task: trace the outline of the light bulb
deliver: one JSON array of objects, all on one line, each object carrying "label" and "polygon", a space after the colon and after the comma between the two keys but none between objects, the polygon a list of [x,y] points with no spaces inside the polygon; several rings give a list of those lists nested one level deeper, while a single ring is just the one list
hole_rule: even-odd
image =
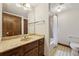
[{"label": "light bulb", "polygon": [[62,7],[59,6],[57,9],[57,12],[61,12]]},{"label": "light bulb", "polygon": [[61,12],[61,9],[57,9],[57,12]]},{"label": "light bulb", "polygon": [[27,2],[25,6],[28,8],[30,8],[30,4],[28,3]]},{"label": "light bulb", "polygon": [[20,4],[16,4],[17,7],[21,7],[21,5]]}]

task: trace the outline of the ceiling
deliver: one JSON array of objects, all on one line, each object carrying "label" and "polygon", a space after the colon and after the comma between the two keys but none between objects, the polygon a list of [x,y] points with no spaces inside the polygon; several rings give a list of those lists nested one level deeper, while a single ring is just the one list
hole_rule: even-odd
[{"label": "ceiling", "polygon": [[51,3],[51,7],[53,8],[59,5],[59,4],[64,5],[71,8],[79,8],[79,3]]},{"label": "ceiling", "polygon": [[[27,16],[30,11],[29,10],[25,10],[22,8],[16,6],[16,3],[3,3],[3,13],[4,11],[7,12],[15,14],[22,16],[27,17]],[[61,6],[65,7],[61,10],[63,11],[71,9],[75,9],[79,8],[79,3],[61,3],[62,5]],[[50,14],[52,12],[56,12],[56,13],[58,12],[54,9],[58,6],[59,6],[59,3],[50,3],[50,12],[51,10]],[[30,3],[31,7],[32,10],[38,6],[39,5],[41,4],[39,3]]]},{"label": "ceiling", "polygon": [[[73,10],[74,9],[79,9],[79,3],[62,3],[62,5],[61,5],[63,8],[61,12],[64,11],[71,9]],[[59,3],[51,3],[50,6],[50,11],[52,12],[56,12],[57,13],[56,9],[59,5]]]},{"label": "ceiling", "polygon": [[[25,10],[22,8],[16,6],[16,3],[3,3],[3,10],[2,8],[3,12],[7,12],[15,14],[22,16],[27,17],[27,15],[30,11],[29,10]],[[38,6],[38,3],[33,3],[29,4],[31,5],[31,10],[34,10],[32,9]]]}]

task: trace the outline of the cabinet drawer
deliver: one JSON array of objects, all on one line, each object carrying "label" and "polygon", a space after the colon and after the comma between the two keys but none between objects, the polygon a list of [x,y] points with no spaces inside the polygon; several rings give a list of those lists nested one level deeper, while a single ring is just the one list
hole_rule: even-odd
[{"label": "cabinet drawer", "polygon": [[36,42],[33,42],[23,46],[24,53],[25,52],[27,52],[34,48],[38,46],[38,41],[34,41]]},{"label": "cabinet drawer", "polygon": [[35,48],[28,52],[23,55],[27,56],[38,56],[38,47]]},{"label": "cabinet drawer", "polygon": [[44,44],[44,39],[40,39],[39,41],[39,45]]}]

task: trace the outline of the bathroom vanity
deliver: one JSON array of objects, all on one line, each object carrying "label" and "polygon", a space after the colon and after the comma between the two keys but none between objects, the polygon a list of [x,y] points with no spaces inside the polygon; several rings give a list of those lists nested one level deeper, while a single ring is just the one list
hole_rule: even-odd
[{"label": "bathroom vanity", "polygon": [[[9,40],[4,40],[1,42],[0,43],[0,56],[43,56],[44,54],[44,36],[42,35],[28,35],[28,38],[25,39],[23,36],[24,35],[21,35],[16,38],[13,38]],[[26,34],[26,36],[27,36],[27,35]]]},{"label": "bathroom vanity", "polygon": [[[10,11],[6,12],[3,11],[2,16],[2,39],[1,40],[3,41],[0,41],[0,56],[43,56],[44,54],[44,35],[39,35],[34,33],[36,32],[32,32],[33,33],[35,34],[30,34],[28,33],[32,33],[27,31],[30,30],[28,28],[28,24],[29,26],[28,19],[30,18],[26,17],[23,17],[23,15],[21,16],[22,15],[18,16],[15,12],[13,13],[8,12]],[[33,29],[34,31],[36,30],[34,29]]]}]

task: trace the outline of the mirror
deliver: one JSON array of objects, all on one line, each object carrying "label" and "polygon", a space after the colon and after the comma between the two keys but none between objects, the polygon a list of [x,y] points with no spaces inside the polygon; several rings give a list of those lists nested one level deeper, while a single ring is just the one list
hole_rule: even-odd
[{"label": "mirror", "polygon": [[33,27],[35,27],[33,21],[34,23],[34,10],[33,10],[35,5],[33,4],[19,3],[3,3],[2,6],[3,6],[2,11],[2,35],[3,37],[12,36],[21,35],[30,33],[30,34],[35,32],[35,28]]}]

